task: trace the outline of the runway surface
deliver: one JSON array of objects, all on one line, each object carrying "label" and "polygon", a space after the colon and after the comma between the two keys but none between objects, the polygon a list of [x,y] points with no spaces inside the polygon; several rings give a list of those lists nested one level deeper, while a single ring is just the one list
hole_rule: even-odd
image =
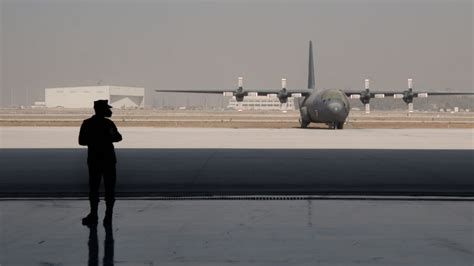
[{"label": "runway surface", "polygon": [[[247,129],[122,128],[124,141],[116,145],[118,158],[118,200],[115,207],[113,229],[107,230],[100,226],[90,229],[81,225],[80,220],[88,211],[88,201],[64,199],[58,197],[87,196],[86,149],[77,145],[78,128],[0,128],[0,229],[0,265],[98,265],[102,262],[117,265],[388,265],[471,265],[473,261],[473,197],[446,198],[437,196],[474,196],[472,130],[349,130]],[[259,195],[265,194],[310,194],[323,195],[315,200],[241,200],[202,200],[179,198],[164,200],[130,200],[129,196]],[[434,200],[427,201],[425,197],[409,197],[409,201],[399,199],[408,195],[432,195]],[[17,197],[54,197],[49,199],[23,200]],[[101,201],[99,215],[103,219],[104,205]],[[365,195],[381,195],[377,200]]]},{"label": "runway surface", "polygon": [[[473,142],[471,129],[424,129],[373,130],[366,129],[337,131],[329,130],[273,129],[213,129],[123,128],[124,141],[116,145],[118,160],[118,173],[117,194],[122,197],[212,195],[308,194],[339,195],[423,195],[446,196],[474,196]],[[78,129],[74,128],[0,128],[1,137],[0,164],[0,197],[54,197],[85,196],[87,192],[87,178],[86,149],[77,146]]]},{"label": "runway surface", "polygon": [[[453,265],[473,265],[473,229],[472,202],[418,201],[342,201],[338,200],[296,201],[167,201],[119,200],[115,209],[113,230],[107,231],[101,226],[91,230],[81,225],[80,220],[87,210],[88,201],[52,200],[34,201],[0,201],[1,231],[0,262],[4,265],[101,265],[105,259],[104,265],[172,265],[176,266],[193,265],[269,265]],[[101,204],[100,214],[101,218],[104,210]]]}]

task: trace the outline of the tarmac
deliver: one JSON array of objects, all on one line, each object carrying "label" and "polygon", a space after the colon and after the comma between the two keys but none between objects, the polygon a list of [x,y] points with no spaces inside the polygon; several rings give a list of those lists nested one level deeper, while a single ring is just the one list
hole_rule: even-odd
[{"label": "tarmac", "polygon": [[50,200],[31,201],[0,201],[1,211],[1,233],[0,264],[5,265],[118,265],[269,265],[467,265],[473,265],[473,202],[429,201],[320,200],[275,201],[221,201],[175,200],[171,201],[121,200],[117,202],[112,230],[105,230],[101,225],[91,229],[81,225],[80,220],[87,210],[88,201]]},{"label": "tarmac", "polygon": [[[113,227],[106,230],[101,226],[90,228],[81,225],[80,220],[88,212],[88,203],[84,196],[87,188],[86,149],[77,146],[78,128],[0,128],[0,265],[208,265],[474,265],[473,219],[472,182],[473,141],[471,129],[327,130],[275,129],[232,129],[122,128],[124,141],[116,145],[118,158],[119,197],[115,209]],[[102,201],[99,212],[102,219],[104,208]],[[296,192],[296,196],[286,197],[287,192]]]},{"label": "tarmac", "polygon": [[[472,129],[400,129],[396,130],[368,129],[335,131],[330,130],[274,129],[246,129],[122,128],[124,142],[116,145],[118,178],[116,191],[120,197],[234,195],[316,195],[373,195],[474,196],[474,182]],[[2,148],[0,152],[0,197],[75,197],[87,196],[87,181],[86,149],[77,145],[77,128],[1,128]]]}]

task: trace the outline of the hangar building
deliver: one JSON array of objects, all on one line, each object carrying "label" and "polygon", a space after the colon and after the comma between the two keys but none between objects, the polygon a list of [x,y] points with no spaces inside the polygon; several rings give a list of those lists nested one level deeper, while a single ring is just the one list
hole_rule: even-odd
[{"label": "hangar building", "polygon": [[101,99],[109,100],[109,105],[113,106],[113,108],[144,108],[144,88],[134,87],[112,86],[108,85],[104,86],[99,86],[72,87],[54,88],[45,88],[45,106],[52,108],[56,107],[73,108],[89,108],[93,107],[93,101]]},{"label": "hangar building", "polygon": [[282,105],[276,96],[275,97],[265,96],[248,96],[243,98],[243,102],[237,102],[234,96],[231,98],[227,107],[228,108],[246,110],[281,110],[283,106],[286,110],[296,110],[295,102],[294,97],[289,97],[287,103]]}]

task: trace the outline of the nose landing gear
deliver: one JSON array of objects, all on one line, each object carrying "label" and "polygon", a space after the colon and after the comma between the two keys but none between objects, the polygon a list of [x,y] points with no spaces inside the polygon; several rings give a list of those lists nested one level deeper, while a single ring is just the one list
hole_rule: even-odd
[{"label": "nose landing gear", "polygon": [[343,129],[344,123],[345,122],[336,121],[334,121],[328,124],[330,129]]},{"label": "nose landing gear", "polygon": [[337,129],[343,129],[344,125],[344,122],[337,122],[337,126],[336,124]]}]

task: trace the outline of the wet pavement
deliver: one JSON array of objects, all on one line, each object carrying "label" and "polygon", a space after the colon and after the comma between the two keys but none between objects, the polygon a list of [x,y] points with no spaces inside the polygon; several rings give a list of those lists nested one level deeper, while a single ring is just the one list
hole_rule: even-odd
[{"label": "wet pavement", "polygon": [[[72,195],[82,197],[87,193],[86,149],[77,146],[78,128],[31,128],[0,128],[0,226],[0,265],[38,265],[42,266],[97,265],[400,265],[474,265],[474,204],[472,197],[414,198],[399,199],[393,196],[418,194],[452,196],[473,195],[474,187],[472,162],[473,156],[472,130],[360,130],[238,129],[183,129],[123,128],[124,141],[116,146],[119,160],[117,192],[120,197],[117,203],[112,228],[106,230],[101,226],[90,228],[81,225],[81,218],[89,211],[86,198],[72,199]],[[176,192],[182,195],[198,192],[202,194],[261,195],[270,190],[282,194],[295,192],[321,195],[332,191],[336,196],[332,199],[282,200],[251,200],[245,197],[238,200],[164,200],[132,199],[124,196],[151,196]],[[17,196],[46,196],[54,199],[23,200]],[[350,199],[339,196],[344,194],[359,195]],[[376,199],[368,194],[387,195]],[[105,209],[101,201],[101,215]]]},{"label": "wet pavement", "polygon": [[[1,232],[0,265],[200,265],[472,265],[474,248],[473,237],[473,202],[465,201],[354,200],[122,200],[117,201],[112,230],[107,231],[100,225],[95,229],[82,226],[80,220],[87,211],[88,204],[86,200],[5,200],[0,202],[1,209],[0,224]],[[101,201],[101,215],[104,207]]]}]

